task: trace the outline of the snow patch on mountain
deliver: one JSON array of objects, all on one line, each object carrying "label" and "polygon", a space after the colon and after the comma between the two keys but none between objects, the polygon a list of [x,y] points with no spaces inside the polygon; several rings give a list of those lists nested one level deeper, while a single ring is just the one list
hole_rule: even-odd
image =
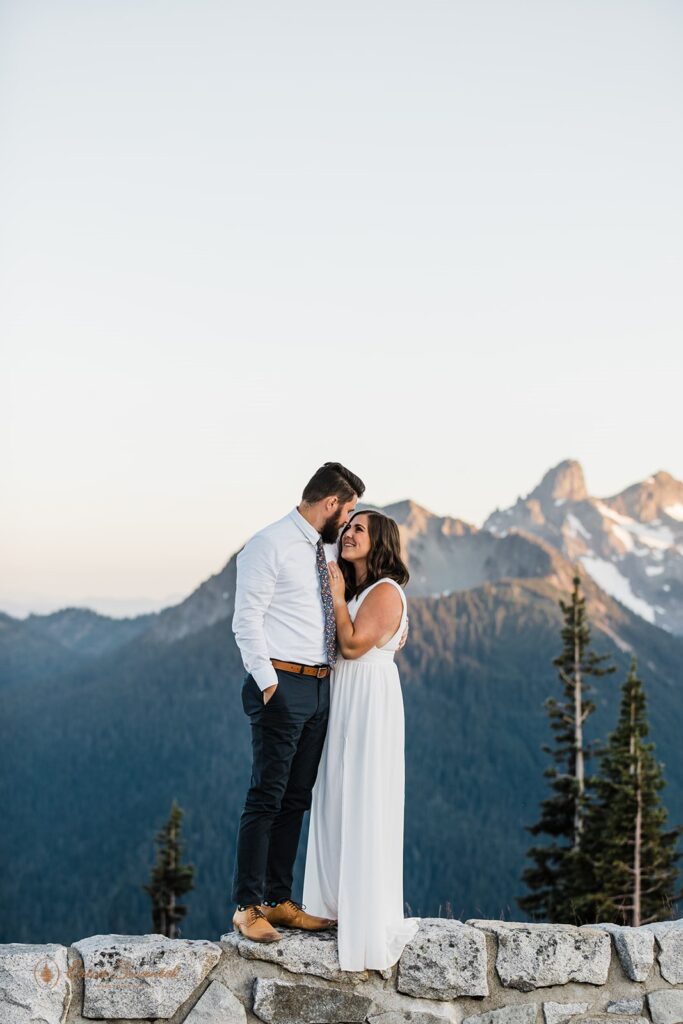
[{"label": "snow patch on mountain", "polygon": [[655,623],[655,610],[645,601],[634,594],[628,579],[622,575],[614,564],[594,556],[584,555],[580,560],[594,581],[606,592],[634,612],[651,623]]},{"label": "snow patch on mountain", "polygon": [[[647,524],[639,522],[628,516],[620,514],[598,499],[595,503],[597,508],[605,518],[609,519],[621,529],[621,536],[625,530],[638,540],[640,544],[652,549],[666,550],[674,545],[675,539],[673,533],[669,527],[662,525],[660,521],[654,520]],[[612,526],[613,534],[616,528]]]},{"label": "snow patch on mountain", "polygon": [[590,540],[592,535],[587,530],[577,517],[571,513],[568,513],[566,518],[567,528],[567,532],[572,536],[581,535],[585,540]]},{"label": "snow patch on mountain", "polygon": [[679,521],[683,521],[683,503],[676,503],[663,508],[662,511],[671,518]]},{"label": "snow patch on mountain", "polygon": [[632,534],[630,533],[617,523],[612,523],[610,527],[610,531],[613,537],[616,537],[623,545],[626,551],[633,551],[634,547],[634,542]]},{"label": "snow patch on mountain", "polygon": [[646,620],[673,633],[683,635],[683,482],[662,470],[610,497],[593,497],[587,492],[582,467],[574,460],[565,460],[545,473],[539,485],[509,508],[494,510],[482,528],[499,536],[504,530],[508,539],[516,532],[539,537],[573,563],[579,560],[598,585]]}]

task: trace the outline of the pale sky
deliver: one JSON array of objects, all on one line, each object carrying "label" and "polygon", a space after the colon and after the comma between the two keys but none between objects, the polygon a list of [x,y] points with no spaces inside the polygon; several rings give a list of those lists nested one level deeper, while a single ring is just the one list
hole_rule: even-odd
[{"label": "pale sky", "polygon": [[675,0],[526,0],[231,2],[212,0],[0,0],[0,434],[3,448],[0,607],[17,615],[80,603],[121,614],[178,600],[219,569],[252,532],[290,510],[314,469],[328,459],[342,461],[367,481],[366,500],[380,505],[409,496],[434,511],[476,522],[531,490],[546,470],[567,456],[582,461],[591,493],[607,496],[661,468],[683,478],[681,431],[683,292],[683,5]]}]

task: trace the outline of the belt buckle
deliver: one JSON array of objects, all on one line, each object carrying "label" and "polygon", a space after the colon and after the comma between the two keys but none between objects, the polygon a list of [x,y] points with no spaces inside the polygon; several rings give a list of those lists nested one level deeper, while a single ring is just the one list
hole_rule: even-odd
[{"label": "belt buckle", "polygon": [[324,665],[318,667],[316,674],[317,679],[323,678],[326,673],[328,666]]}]

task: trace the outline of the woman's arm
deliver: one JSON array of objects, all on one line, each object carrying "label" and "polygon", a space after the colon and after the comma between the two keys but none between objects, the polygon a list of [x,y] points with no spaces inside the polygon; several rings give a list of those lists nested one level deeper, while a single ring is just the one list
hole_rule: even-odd
[{"label": "woman's arm", "polygon": [[337,630],[338,647],[343,657],[352,660],[361,656],[381,641],[385,642],[392,637],[400,625],[403,609],[403,603],[400,595],[391,583],[377,585],[365,598],[356,616],[355,622],[351,620],[345,598],[345,586],[343,576],[336,562],[328,563]]}]

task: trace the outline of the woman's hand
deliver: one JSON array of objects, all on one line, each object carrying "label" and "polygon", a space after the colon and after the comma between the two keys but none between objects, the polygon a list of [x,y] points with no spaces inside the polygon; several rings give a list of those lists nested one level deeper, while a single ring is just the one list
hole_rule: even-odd
[{"label": "woman's hand", "polygon": [[404,629],[401,636],[400,641],[397,647],[397,651],[401,650],[405,644],[408,636],[409,628],[409,620],[406,615],[406,620],[405,624]]},{"label": "woman's hand", "polygon": [[332,561],[328,563],[328,571],[332,596],[334,600],[344,599],[345,595],[345,579],[339,566],[336,562]]}]

